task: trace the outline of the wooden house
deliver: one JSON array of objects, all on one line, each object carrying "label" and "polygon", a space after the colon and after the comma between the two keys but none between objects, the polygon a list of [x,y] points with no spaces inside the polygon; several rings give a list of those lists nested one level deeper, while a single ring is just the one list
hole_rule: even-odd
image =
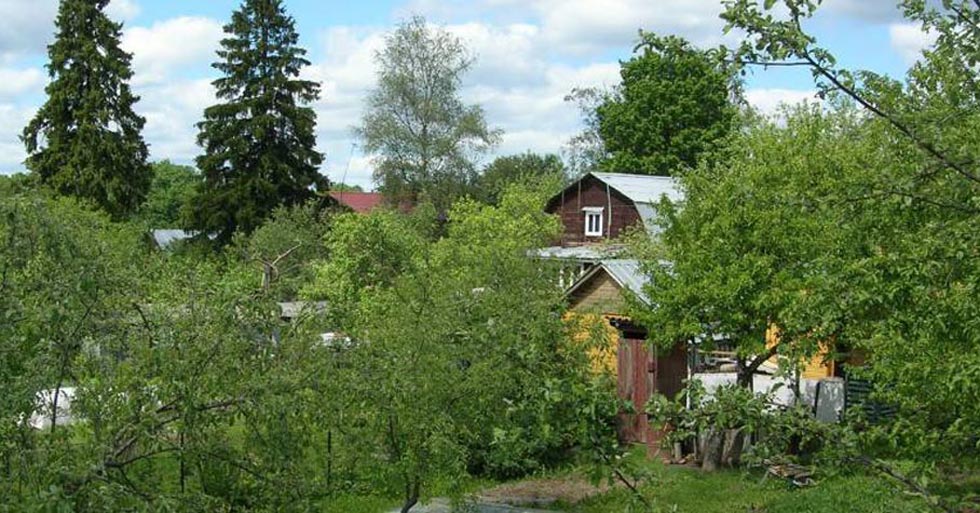
[{"label": "wooden house", "polygon": [[670,177],[595,172],[587,174],[550,199],[546,206],[546,211],[559,216],[564,227],[558,246],[565,247],[587,245],[608,242],[622,235],[628,228],[640,225],[653,236],[660,232],[656,220],[656,206],[664,197],[675,202],[684,198],[676,180]]},{"label": "wooden house", "polygon": [[[648,347],[646,330],[632,322],[627,315],[627,298],[631,297],[642,303],[650,303],[642,289],[648,280],[637,261],[619,258],[622,249],[615,241],[628,230],[640,228],[654,238],[659,232],[656,208],[663,198],[678,202],[683,196],[675,179],[668,177],[595,172],[586,174],[547,201],[546,211],[559,216],[563,230],[556,245],[538,250],[535,257],[562,262],[559,284],[565,290],[571,313],[603,322],[608,328],[609,340],[605,351],[593,355],[598,367],[615,374],[619,396],[633,404],[635,411],[642,412],[649,398],[656,391],[672,398],[681,389],[688,370],[686,348],[682,345],[668,354]],[[653,432],[644,413],[623,413],[620,434],[624,441],[644,443],[653,448],[658,444],[657,433]]]}]

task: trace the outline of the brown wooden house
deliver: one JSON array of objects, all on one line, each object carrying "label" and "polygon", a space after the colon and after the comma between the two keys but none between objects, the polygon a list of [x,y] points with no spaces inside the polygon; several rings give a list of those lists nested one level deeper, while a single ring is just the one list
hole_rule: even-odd
[{"label": "brown wooden house", "polygon": [[[536,257],[561,262],[560,285],[565,288],[571,314],[598,317],[609,326],[610,339],[605,351],[597,357],[600,368],[616,373],[619,396],[632,403],[636,411],[642,412],[651,395],[656,392],[672,397],[681,389],[688,373],[687,352],[684,344],[667,354],[649,347],[646,330],[632,322],[627,315],[627,297],[631,296],[640,302],[650,304],[642,289],[648,280],[637,261],[619,258],[622,248],[614,243],[630,227],[641,227],[653,238],[659,233],[656,208],[663,198],[676,202],[684,198],[675,179],[667,177],[596,172],[587,174],[550,199],[545,210],[559,216],[564,228],[556,246],[537,250]],[[659,444],[657,433],[650,427],[646,415],[623,413],[620,433],[623,441],[644,443],[653,449]]]},{"label": "brown wooden house", "polygon": [[564,228],[558,245],[563,247],[576,246],[607,242],[620,236],[628,227],[641,225],[654,237],[659,231],[656,221],[656,205],[665,197],[672,201],[679,201],[683,196],[675,179],[668,177],[595,172],[587,174],[547,202],[546,211],[560,216]]}]

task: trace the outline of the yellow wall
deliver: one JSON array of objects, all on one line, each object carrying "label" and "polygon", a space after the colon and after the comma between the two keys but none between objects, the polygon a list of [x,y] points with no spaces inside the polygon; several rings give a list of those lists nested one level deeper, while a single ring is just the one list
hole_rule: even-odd
[{"label": "yellow wall", "polygon": [[598,273],[572,293],[570,297],[570,310],[581,312],[587,312],[616,315],[622,313],[625,307],[625,303],[622,294],[622,289],[605,271]]},{"label": "yellow wall", "polygon": [[606,373],[615,376],[617,369],[617,352],[619,341],[619,331],[611,325],[607,316],[593,313],[568,312],[565,317],[566,323],[575,325],[569,326],[575,334],[574,341],[580,348],[584,348],[591,362],[593,370],[596,374]]},{"label": "yellow wall", "polygon": [[[819,351],[812,357],[808,359],[803,359],[803,365],[801,377],[809,379],[817,379],[834,376],[834,361],[825,361],[830,353],[830,350],[826,343],[821,342]],[[775,326],[770,326],[766,333],[766,347],[769,348],[778,343],[779,329]],[[772,357],[769,362],[778,365],[778,361],[777,357]]]}]

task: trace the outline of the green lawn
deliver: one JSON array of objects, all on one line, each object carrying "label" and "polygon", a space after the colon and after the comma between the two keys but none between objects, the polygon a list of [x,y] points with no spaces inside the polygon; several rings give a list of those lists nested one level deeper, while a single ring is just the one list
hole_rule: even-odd
[{"label": "green lawn", "polygon": [[[760,474],[741,471],[723,471],[709,474],[690,468],[669,467],[657,473],[658,477],[644,488],[655,500],[658,507],[664,512],[719,513],[747,512],[754,513],[909,513],[926,511],[926,504],[915,497],[909,497],[890,484],[867,476],[843,476],[821,479],[816,486],[804,489],[794,489],[781,481],[770,479],[763,481]],[[561,510],[577,513],[619,513],[625,511],[630,495],[624,490],[618,489],[574,505],[558,505]]]},{"label": "green lawn", "polygon": [[[643,488],[656,502],[657,512],[698,513],[920,513],[928,511],[926,504],[918,498],[907,495],[888,482],[864,475],[841,476],[818,479],[818,485],[803,489],[792,488],[782,481],[771,478],[763,481],[760,473],[741,471],[722,471],[714,473],[704,473],[695,469],[653,464],[656,476]],[[623,513],[629,511],[630,495],[625,489],[618,488],[576,504],[556,504],[549,508],[572,513]],[[390,511],[398,506],[398,500],[373,497],[340,497],[323,502],[324,513],[379,513]],[[550,480],[562,475],[548,475]]]}]

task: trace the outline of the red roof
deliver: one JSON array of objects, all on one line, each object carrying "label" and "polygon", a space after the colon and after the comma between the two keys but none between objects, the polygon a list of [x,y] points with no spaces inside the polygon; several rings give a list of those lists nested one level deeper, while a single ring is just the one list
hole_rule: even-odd
[{"label": "red roof", "polygon": [[343,205],[358,213],[367,213],[381,205],[383,198],[380,193],[361,192],[331,191],[329,195]]}]

